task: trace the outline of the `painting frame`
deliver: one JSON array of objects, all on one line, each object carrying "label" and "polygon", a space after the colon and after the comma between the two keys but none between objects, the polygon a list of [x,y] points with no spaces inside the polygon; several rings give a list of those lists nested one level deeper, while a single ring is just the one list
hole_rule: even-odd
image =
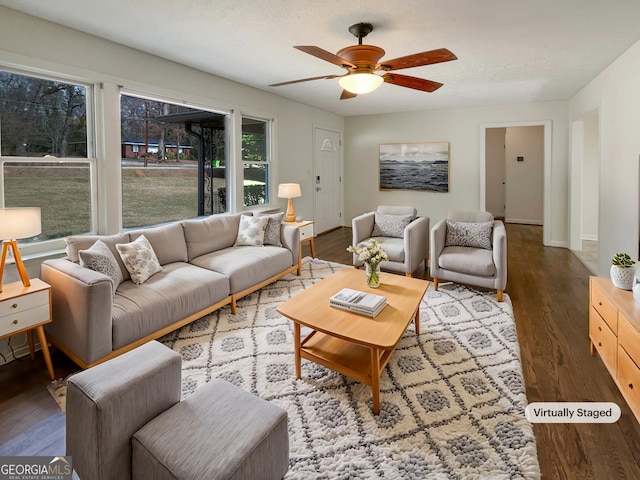
[{"label": "painting frame", "polygon": [[450,142],[415,142],[413,143],[385,143],[379,144],[378,170],[379,176],[379,191],[399,190],[420,191],[442,193],[449,193],[450,189],[449,181],[450,157]]}]

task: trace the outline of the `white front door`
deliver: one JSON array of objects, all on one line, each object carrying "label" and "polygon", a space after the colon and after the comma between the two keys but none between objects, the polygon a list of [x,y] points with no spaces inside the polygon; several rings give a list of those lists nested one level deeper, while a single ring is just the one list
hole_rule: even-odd
[{"label": "white front door", "polygon": [[314,126],[314,211],[315,233],[320,233],[342,225],[341,216],[341,133],[320,128]]}]

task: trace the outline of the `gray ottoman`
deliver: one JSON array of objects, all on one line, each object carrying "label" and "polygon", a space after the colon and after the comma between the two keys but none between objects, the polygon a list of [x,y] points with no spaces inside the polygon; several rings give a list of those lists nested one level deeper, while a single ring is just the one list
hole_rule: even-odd
[{"label": "gray ottoman", "polygon": [[72,456],[74,468],[80,478],[88,480],[126,480],[131,478],[131,437],[136,431],[150,420],[179,402],[181,394],[181,356],[158,342],[153,341],[106,362],[72,376],[67,383],[66,416],[66,454]]},{"label": "gray ottoman", "polygon": [[241,480],[254,479],[282,479],[288,469],[289,449],[286,411],[222,380],[214,380],[198,389],[195,393],[149,422],[134,434],[132,441],[132,466],[134,479],[162,480],[167,479],[193,480],[236,479]]}]

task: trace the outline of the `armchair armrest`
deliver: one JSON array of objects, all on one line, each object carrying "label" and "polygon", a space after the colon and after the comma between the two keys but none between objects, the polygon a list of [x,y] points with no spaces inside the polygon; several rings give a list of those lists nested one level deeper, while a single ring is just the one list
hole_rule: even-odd
[{"label": "armchair armrest", "polygon": [[50,259],[41,264],[41,279],[52,286],[52,315],[53,321],[45,326],[48,335],[53,343],[83,368],[112,352],[112,308],[113,304],[112,283],[108,276],[83,267],[66,259]]},{"label": "armchair armrest", "polygon": [[429,217],[419,217],[408,224],[404,231],[404,240],[405,264],[409,273],[413,271],[421,262],[425,261],[429,253],[429,229],[430,221]]},{"label": "armchair armrest", "polygon": [[[375,213],[373,212],[369,212],[353,218],[352,223],[352,245],[355,246],[364,240],[370,237],[374,227]],[[353,254],[353,265],[360,266],[364,263],[359,260],[355,254]]]},{"label": "armchair armrest", "polygon": [[430,239],[430,273],[432,277],[436,277],[438,269],[438,257],[444,248],[446,239],[446,218],[437,223],[431,230]]},{"label": "armchair armrest", "polygon": [[507,282],[507,252],[506,229],[503,222],[499,220],[494,220],[494,226],[492,234],[493,260],[496,267],[496,288],[499,290],[504,290]]}]

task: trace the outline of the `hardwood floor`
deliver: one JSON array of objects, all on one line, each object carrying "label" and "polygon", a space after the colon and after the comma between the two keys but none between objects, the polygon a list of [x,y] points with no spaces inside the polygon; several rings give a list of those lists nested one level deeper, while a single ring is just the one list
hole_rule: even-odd
[{"label": "hardwood floor", "polygon": [[[508,282],[506,292],[512,299],[519,340],[528,401],[605,401],[618,403],[622,411],[621,419],[615,424],[534,424],[543,479],[600,479],[605,480],[640,479],[640,463],[637,458],[640,451],[640,426],[632,414],[600,359],[589,355],[588,322],[588,270],[570,250],[542,246],[542,227],[508,224]],[[64,455],[64,417],[46,390],[49,380],[42,356],[39,352],[34,362],[25,357],[0,368],[0,455]],[[345,249],[351,242],[351,229],[342,228],[315,238],[316,253],[319,258],[349,264],[352,256]],[[52,352],[52,358],[57,376],[62,377],[74,371],[74,365],[58,352]],[[303,255],[310,255],[309,247],[305,245]],[[418,274],[428,279],[426,272],[422,271]]]}]

